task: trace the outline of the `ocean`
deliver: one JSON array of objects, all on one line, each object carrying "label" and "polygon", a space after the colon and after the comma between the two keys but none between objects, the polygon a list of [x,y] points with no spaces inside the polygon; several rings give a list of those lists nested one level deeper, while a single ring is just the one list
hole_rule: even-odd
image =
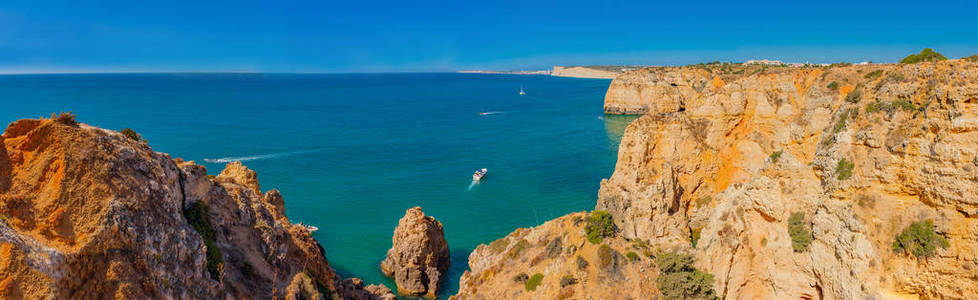
[{"label": "ocean", "polygon": [[[73,111],[80,122],[109,129],[132,128],[146,138],[154,150],[205,165],[210,175],[219,173],[225,163],[237,160],[257,171],[262,190],[277,189],[283,194],[289,219],[321,227],[314,235],[326,250],[329,262],[343,277],[354,276],[395,289],[393,281],[382,276],[379,266],[391,244],[392,233],[406,209],[417,206],[443,223],[452,256],[452,264],[439,299],[456,292],[470,252],[479,245],[503,237],[517,228],[534,226],[568,213],[593,209],[600,180],[611,175],[616,160],[618,144],[625,126],[633,117],[602,115],[602,102],[610,80],[566,78],[532,75],[422,73],[414,74],[122,74],[0,75],[0,122],[7,124],[21,118],[47,117],[53,112]],[[490,170],[483,183],[471,184],[471,174],[480,167]],[[518,95],[521,85],[528,95]]]}]

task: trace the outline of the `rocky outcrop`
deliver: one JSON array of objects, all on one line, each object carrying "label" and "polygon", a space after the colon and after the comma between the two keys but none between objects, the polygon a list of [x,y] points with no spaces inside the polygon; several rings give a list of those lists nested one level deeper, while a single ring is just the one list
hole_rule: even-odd
[{"label": "rocky outcrop", "polygon": [[[630,72],[615,79],[606,99],[606,113],[648,113],[629,125],[623,138],[614,175],[601,183],[597,208],[610,210],[626,238],[647,241],[660,247],[695,253],[702,268],[716,275],[715,289],[726,298],[888,298],[911,295],[927,298],[964,299],[977,297],[978,221],[975,217],[978,176],[978,65],[963,60],[909,65],[873,65],[829,68],[699,67],[648,69]],[[934,257],[920,259],[892,251],[893,238],[911,222],[933,219],[939,234],[949,239],[949,248],[938,248]],[[802,251],[794,251],[787,227],[790,214],[803,212],[805,225],[811,227],[812,246]],[[693,249],[693,236],[701,236]]]},{"label": "rocky outcrop", "polygon": [[395,279],[398,293],[403,295],[416,296],[435,297],[440,286],[441,276],[447,271],[450,264],[450,255],[448,245],[444,237],[442,223],[429,216],[425,216],[420,207],[414,207],[406,211],[405,216],[400,219],[392,239],[392,247],[388,252],[386,258],[381,264],[381,268],[384,274]]},{"label": "rocky outcrop", "polygon": [[581,78],[604,79],[613,79],[621,73],[620,69],[617,69],[613,67],[606,67],[600,68],[580,66],[565,67],[561,66],[554,66],[553,70],[550,72],[550,76]]},{"label": "rocky outcrop", "polygon": [[[657,275],[652,259],[647,256],[650,250],[647,245],[628,241],[621,238],[605,238],[601,244],[592,244],[585,239],[586,213],[573,213],[545,223],[537,227],[518,229],[506,237],[477,247],[469,256],[469,269],[461,277],[459,292],[451,299],[649,299],[658,292],[654,283]],[[528,278],[540,273],[542,280],[530,290],[526,282]]]},{"label": "rocky outcrop", "polygon": [[329,266],[322,248],[304,228],[292,224],[285,216],[284,201],[277,191],[260,192],[256,174],[238,163],[230,164],[217,178],[209,179],[203,166],[172,159],[166,154],[155,152],[144,142],[130,139],[116,132],[88,126],[44,119],[17,121],[10,125],[0,139],[0,217],[0,299],[120,298],[125,299],[167,298],[194,299],[237,298],[308,298],[345,296],[341,281]]},{"label": "rocky outcrop", "polygon": [[628,71],[614,78],[606,93],[604,107],[605,114],[634,114],[661,113],[681,111],[685,109],[685,103],[696,97],[700,97],[710,84],[712,79],[711,74],[700,69],[678,67],[655,67]]}]

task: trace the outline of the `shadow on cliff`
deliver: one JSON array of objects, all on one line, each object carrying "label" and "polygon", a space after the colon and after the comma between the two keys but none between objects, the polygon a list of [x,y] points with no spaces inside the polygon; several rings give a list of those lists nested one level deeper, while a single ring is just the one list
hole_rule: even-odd
[{"label": "shadow on cliff", "polygon": [[9,155],[6,150],[4,142],[4,138],[0,135],[0,193],[5,192],[10,188],[12,172],[12,169],[9,158]]}]

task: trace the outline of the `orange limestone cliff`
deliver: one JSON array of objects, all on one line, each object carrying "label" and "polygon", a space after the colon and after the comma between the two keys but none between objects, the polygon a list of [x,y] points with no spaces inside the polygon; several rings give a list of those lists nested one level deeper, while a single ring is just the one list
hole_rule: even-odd
[{"label": "orange limestone cliff", "polygon": [[203,166],[171,159],[167,154],[155,152],[144,142],[128,138],[119,133],[73,122],[73,118],[26,120],[12,122],[0,139],[0,299],[23,299],[113,298],[120,299],[175,298],[181,299],[252,298],[256,299],[281,298],[311,299],[338,296],[356,299],[370,299],[382,296],[394,297],[388,289],[378,286],[364,287],[359,280],[341,280],[329,266],[322,248],[303,227],[292,224],[285,215],[283,198],[276,189],[261,193],[256,173],[237,163],[230,163],[218,177],[209,179]]},{"label": "orange limestone cliff", "polygon": [[[867,65],[832,67],[787,67],[724,65],[648,68],[626,72],[613,80],[605,100],[606,113],[645,114],[629,124],[622,139],[614,174],[600,184],[596,209],[610,213],[617,228],[615,237],[601,242],[615,252],[633,251],[657,258],[647,261],[641,254],[635,265],[618,269],[623,280],[602,281],[593,267],[574,268],[568,250],[594,265],[591,243],[580,242],[588,231],[573,222],[576,213],[531,229],[519,229],[508,237],[476,249],[470,257],[470,272],[462,277],[459,299],[537,298],[676,298],[714,295],[726,299],[978,299],[978,63],[957,60],[902,65]],[[560,238],[565,248],[552,259],[543,252],[553,238]],[[523,286],[521,273],[544,276],[532,290]],[[635,296],[634,279],[652,286]],[[570,275],[581,282],[563,284],[556,278]],[[710,291],[688,289],[709,286]]]}]

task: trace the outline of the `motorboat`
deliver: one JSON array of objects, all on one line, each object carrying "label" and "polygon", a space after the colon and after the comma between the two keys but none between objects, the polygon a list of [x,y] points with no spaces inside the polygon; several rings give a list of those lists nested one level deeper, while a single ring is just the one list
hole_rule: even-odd
[{"label": "motorboat", "polygon": [[487,174],[487,170],[486,168],[482,168],[482,169],[475,171],[472,177],[475,182],[481,181],[486,175]]}]

